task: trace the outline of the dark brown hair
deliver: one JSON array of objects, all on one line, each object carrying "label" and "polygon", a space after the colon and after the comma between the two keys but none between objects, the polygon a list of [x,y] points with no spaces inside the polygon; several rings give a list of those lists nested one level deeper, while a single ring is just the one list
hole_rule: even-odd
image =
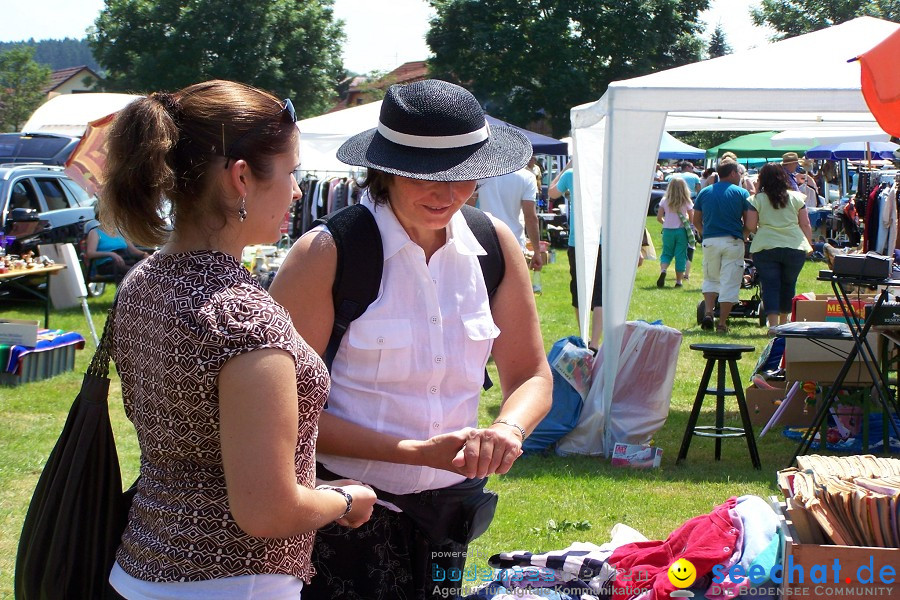
[{"label": "dark brown hair", "polygon": [[767,163],[760,169],[757,182],[758,192],[765,193],[773,207],[777,209],[781,209],[788,205],[789,201],[787,175],[781,165],[776,163]]},{"label": "dark brown hair", "polygon": [[379,205],[387,204],[389,201],[389,185],[393,180],[394,175],[375,169],[369,168],[365,179],[360,187],[363,189],[367,189],[374,204]]},{"label": "dark brown hair", "polygon": [[112,125],[108,138],[108,153],[99,211],[102,222],[111,230],[119,229],[130,239],[138,244],[157,245],[164,242],[168,233],[161,212],[165,200],[171,201],[176,224],[189,222],[206,228],[217,218],[223,227],[227,218],[220,206],[221,190],[209,174],[215,169],[224,169],[227,160],[244,159],[258,177],[265,179],[272,175],[272,157],[290,150],[297,130],[294,124],[283,118],[283,104],[271,94],[243,84],[220,80],[214,80],[189,86],[172,94],[158,93],[133,101],[121,111]]},{"label": "dark brown hair", "polygon": [[716,170],[720,181],[731,176],[735,172],[739,172],[738,164],[730,159],[719,160]]}]

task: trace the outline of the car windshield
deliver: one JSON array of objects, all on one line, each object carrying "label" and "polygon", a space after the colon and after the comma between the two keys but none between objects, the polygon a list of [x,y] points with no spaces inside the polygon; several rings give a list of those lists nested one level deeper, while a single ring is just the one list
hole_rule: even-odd
[{"label": "car windshield", "polygon": [[0,134],[0,162],[30,160],[50,159],[56,156],[72,139],[66,138],[36,135],[34,136],[12,133],[8,134]]}]

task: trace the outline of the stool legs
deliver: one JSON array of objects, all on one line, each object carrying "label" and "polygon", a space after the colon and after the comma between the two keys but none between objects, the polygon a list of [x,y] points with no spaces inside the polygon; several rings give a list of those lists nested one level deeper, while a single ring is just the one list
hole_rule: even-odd
[{"label": "stool legs", "polygon": [[[741,416],[743,426],[752,463],[755,469],[761,470],[761,463],[758,451],[745,397],[741,386],[736,384],[735,391]],[[729,361],[732,377],[735,382],[740,382],[736,361]]]},{"label": "stool legs", "polygon": [[[721,451],[722,437],[734,437],[742,435],[746,438],[752,464],[757,469],[761,469],[761,463],[745,398],[737,365],[737,360],[733,358],[717,358],[709,357],[707,361],[689,418],[676,463],[676,465],[686,458],[692,438],[695,434],[715,438],[715,461],[721,460]],[[709,387],[713,369],[718,362],[717,385],[715,391],[716,402],[715,411],[715,427],[707,427],[699,429],[713,430],[714,434],[695,432],[705,395],[713,395]],[[725,396],[733,393],[726,386],[726,361],[730,373],[741,418],[743,430],[725,427]]]},{"label": "stool legs", "polygon": [[697,424],[704,397],[708,386],[715,360],[709,358],[706,365],[691,412],[688,423],[679,453],[675,464],[680,463],[687,455],[688,451],[693,435],[693,431]]},{"label": "stool legs", "polygon": [[[715,421],[715,432],[718,436],[723,433],[724,424],[725,378],[725,360],[719,359],[718,364]],[[722,441],[721,437],[715,437],[715,460],[720,462],[721,456],[721,445]],[[735,384],[736,389],[739,384]]]}]

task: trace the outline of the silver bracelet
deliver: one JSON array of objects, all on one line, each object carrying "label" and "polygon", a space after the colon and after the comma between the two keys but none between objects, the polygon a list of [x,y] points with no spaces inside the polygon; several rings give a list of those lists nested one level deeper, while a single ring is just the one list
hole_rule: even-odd
[{"label": "silver bracelet", "polygon": [[336,492],[342,495],[346,502],[346,509],[341,515],[335,518],[336,521],[346,516],[352,509],[353,498],[351,494],[345,490],[343,488],[329,485],[320,485],[315,488],[317,490],[328,490]]},{"label": "silver bracelet", "polygon": [[512,422],[510,422],[504,419],[498,418],[492,424],[503,424],[515,428],[520,434],[522,441],[524,442],[526,435],[524,428],[517,424]]}]

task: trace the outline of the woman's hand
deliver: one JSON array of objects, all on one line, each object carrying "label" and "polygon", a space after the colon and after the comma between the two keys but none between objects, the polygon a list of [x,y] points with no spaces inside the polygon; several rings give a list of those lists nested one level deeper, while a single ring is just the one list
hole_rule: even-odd
[{"label": "woman's hand", "polygon": [[516,430],[507,425],[497,424],[485,429],[470,429],[465,444],[451,461],[455,471],[469,478],[482,478],[495,474],[503,474],[507,473],[516,459],[522,455],[522,440]]},{"label": "woman's hand", "polygon": [[367,522],[371,518],[374,504],[377,498],[375,493],[369,486],[359,483],[355,483],[347,485],[341,484],[340,487],[350,494],[353,499],[351,511],[341,518],[334,521],[339,525],[351,528],[356,528]]},{"label": "woman's hand", "polygon": [[326,485],[334,487],[339,487],[351,495],[353,500],[351,511],[333,522],[345,527],[356,528],[368,521],[371,516],[376,497],[374,490],[370,487],[358,481],[350,479],[343,479],[331,481],[321,480],[317,478],[316,485]]},{"label": "woman's hand", "polygon": [[110,256],[117,267],[124,268],[126,265],[124,258],[120,255],[114,252],[112,252],[107,255]]}]

